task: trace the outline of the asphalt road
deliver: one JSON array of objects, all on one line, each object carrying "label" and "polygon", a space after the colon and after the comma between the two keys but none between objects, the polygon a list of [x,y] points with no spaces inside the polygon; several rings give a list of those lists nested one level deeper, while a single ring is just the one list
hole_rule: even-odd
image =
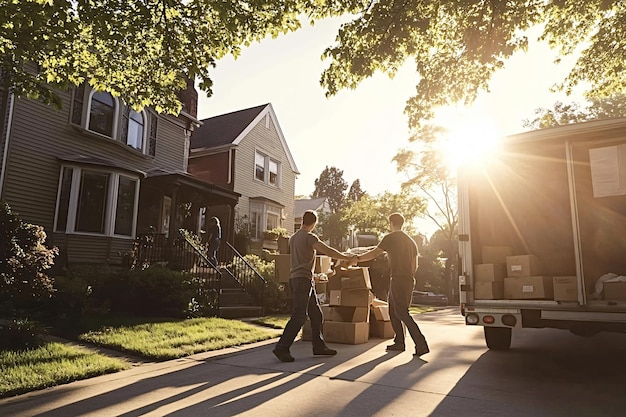
[{"label": "asphalt road", "polygon": [[420,416],[451,417],[486,416],[605,417],[626,415],[626,334],[601,334],[591,338],[581,338],[564,331],[545,329],[528,329],[514,332],[511,350],[504,352],[488,351],[485,346],[481,327],[466,327],[456,308],[416,316],[430,344],[431,352],[420,359],[413,358],[411,349],[399,354],[387,354],[384,349],[390,340],[372,339],[367,343],[358,345],[331,344],[340,351],[336,357],[312,357],[310,342],[296,342],[291,350],[297,361],[291,363],[279,363],[271,352],[275,341],[244,348],[230,349],[162,363],[144,364],[116,374],[102,376],[0,401],[0,416],[126,416],[326,416]]}]

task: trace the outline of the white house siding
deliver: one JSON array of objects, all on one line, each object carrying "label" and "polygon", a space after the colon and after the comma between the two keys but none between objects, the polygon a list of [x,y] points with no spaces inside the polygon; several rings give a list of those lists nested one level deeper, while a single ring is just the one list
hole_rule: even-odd
[{"label": "white house siding", "polygon": [[[60,93],[63,100],[63,109],[59,111],[33,100],[15,99],[7,165],[1,198],[5,199],[15,211],[26,221],[44,226],[46,233],[52,235],[61,162],[58,156],[84,155],[116,161],[144,172],[157,168],[180,171],[184,168],[185,150],[184,131],[182,126],[160,118],[157,127],[157,151],[155,157],[143,155],[120,142],[90,134],[77,129],[70,124],[71,93]],[[84,251],[87,259],[102,247],[90,245],[78,244],[73,247],[78,251]],[[133,240],[102,237],[102,240],[120,240],[120,244],[126,248]],[[98,236],[88,236],[89,242],[99,240]]]},{"label": "white house siding", "polygon": [[[239,215],[249,215],[249,198],[261,196],[278,202],[284,206],[284,213],[286,217],[282,225],[292,234],[294,221],[293,217],[296,173],[292,170],[286,153],[282,145],[275,127],[272,122],[268,129],[263,118],[239,144],[236,151],[235,166],[234,191],[242,195],[236,208]],[[262,183],[254,178],[255,164],[255,153],[256,149],[280,162],[280,183],[279,187]]]}]

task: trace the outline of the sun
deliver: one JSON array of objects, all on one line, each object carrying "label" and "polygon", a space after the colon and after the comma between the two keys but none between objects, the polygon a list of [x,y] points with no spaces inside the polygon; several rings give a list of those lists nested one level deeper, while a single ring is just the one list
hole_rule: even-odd
[{"label": "sun", "polygon": [[447,122],[442,125],[446,128],[447,132],[441,146],[446,164],[449,170],[454,173],[460,168],[464,166],[480,166],[487,162],[492,157],[501,141],[502,137],[497,126],[490,118],[472,111],[464,111],[451,118],[446,118]]}]

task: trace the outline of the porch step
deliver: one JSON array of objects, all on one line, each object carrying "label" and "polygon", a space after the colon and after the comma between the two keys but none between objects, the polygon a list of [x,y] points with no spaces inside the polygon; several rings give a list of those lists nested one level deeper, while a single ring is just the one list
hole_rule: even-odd
[{"label": "porch step", "polygon": [[236,318],[259,317],[263,316],[263,308],[260,306],[220,306],[220,317],[225,318],[229,318],[233,319]]}]

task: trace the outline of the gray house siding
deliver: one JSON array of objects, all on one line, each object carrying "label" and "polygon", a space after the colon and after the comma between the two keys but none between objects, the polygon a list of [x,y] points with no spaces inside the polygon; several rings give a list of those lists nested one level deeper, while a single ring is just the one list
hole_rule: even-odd
[{"label": "gray house siding", "polygon": [[[119,260],[120,254],[129,251],[133,238],[57,233],[53,232],[54,221],[61,168],[64,164],[63,158],[74,155],[79,155],[108,160],[141,172],[148,172],[155,169],[179,172],[185,171],[187,146],[184,132],[186,125],[182,120],[168,116],[158,116],[156,153],[154,157],[146,155],[120,142],[80,128],[70,123],[71,93],[61,93],[63,108],[59,111],[33,100],[16,99],[12,114],[7,163],[1,198],[7,201],[10,205],[25,221],[43,226],[52,244],[71,251],[75,261],[97,262],[107,259]],[[141,179],[139,172],[133,175]]]},{"label": "gray house siding", "polygon": [[[282,226],[292,233],[294,220],[293,216],[296,173],[291,169],[286,152],[279,138],[275,125],[270,117],[268,128],[263,118],[240,143],[237,147],[235,160],[234,191],[243,194],[236,208],[239,215],[249,215],[250,210],[249,197],[263,197],[277,202],[284,206],[284,212],[285,218],[282,222]],[[255,179],[255,151],[261,152],[273,159],[280,161],[279,187],[269,185]]]}]

